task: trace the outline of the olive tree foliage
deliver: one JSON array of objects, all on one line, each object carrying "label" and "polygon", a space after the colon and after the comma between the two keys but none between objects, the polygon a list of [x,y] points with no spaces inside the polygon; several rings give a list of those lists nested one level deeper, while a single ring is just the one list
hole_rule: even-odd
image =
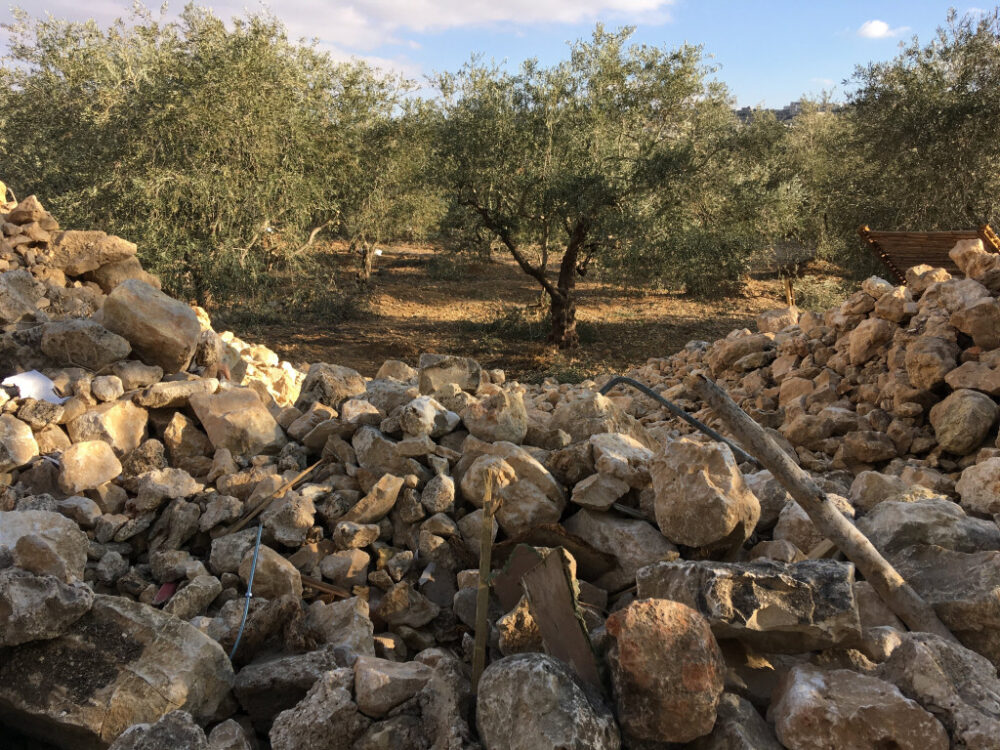
[{"label": "olive tree foliage", "polygon": [[703,126],[694,146],[708,166],[691,173],[681,184],[685,187],[669,207],[654,203],[652,209],[658,213],[643,229],[651,241],[647,250],[635,258],[625,255],[617,259],[619,266],[647,281],[654,280],[671,285],[681,285],[689,294],[716,295],[741,283],[756,260],[771,260],[779,245],[790,241],[801,242],[800,220],[807,194],[796,167],[788,157],[787,128],[769,112],[756,112],[747,123],[738,122],[728,110],[716,113],[709,127]]},{"label": "olive tree foliage", "polygon": [[399,76],[384,75],[360,62],[344,67],[334,92],[335,108],[331,124],[338,136],[337,153],[330,155],[336,174],[334,179],[337,216],[332,222],[336,232],[348,242],[352,253],[358,256],[360,281],[366,282],[371,276],[376,245],[391,239],[424,239],[444,210],[442,196],[427,180],[432,152],[432,125],[437,113],[432,103],[416,97],[414,83]]},{"label": "olive tree foliage", "polygon": [[851,138],[843,148],[858,155],[856,193],[863,201],[840,204],[838,192],[828,194],[838,205],[842,225],[867,223],[880,229],[917,229],[921,230],[973,228],[986,221],[1000,222],[1000,51],[1000,9],[987,14],[958,16],[953,10],[932,41],[922,45],[914,38],[895,59],[856,68],[852,81],[855,87],[849,98]]},{"label": "olive tree foliage", "polygon": [[395,155],[413,153],[399,146],[402,120],[393,116],[408,84],[355,63],[337,63],[311,45],[290,40],[282,23],[268,15],[256,13],[227,25],[206,9],[189,4],[176,21],[163,21],[141,8],[107,28],[17,13],[10,27],[10,56],[3,66],[3,140],[0,145],[6,179],[17,194],[38,193],[65,226],[105,228],[137,242],[144,261],[174,290],[205,302],[212,296],[255,291],[268,282],[269,272],[307,259],[317,234],[324,230],[367,241],[373,226],[386,226],[386,216],[399,214],[398,169],[385,169]]},{"label": "olive tree foliage", "polygon": [[686,235],[699,220],[690,211],[692,197],[714,167],[730,134],[733,117],[724,87],[708,80],[700,49],[688,45],[675,50],[628,44],[632,29],[609,32],[598,26],[592,38],[572,45],[569,60],[548,68],[530,60],[514,73],[474,59],[456,74],[439,77],[443,111],[438,142],[438,171],[471,229],[485,230],[508,251],[522,270],[537,281],[550,299],[551,341],[565,348],[577,344],[575,288],[577,277],[586,274],[592,263],[613,262],[615,258],[662,257],[663,239]]}]

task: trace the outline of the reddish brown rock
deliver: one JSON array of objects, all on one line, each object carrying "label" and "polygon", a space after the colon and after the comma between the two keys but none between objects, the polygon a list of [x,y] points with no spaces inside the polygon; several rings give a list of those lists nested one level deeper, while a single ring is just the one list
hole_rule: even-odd
[{"label": "reddish brown rock", "polygon": [[662,742],[688,742],[712,731],[716,718],[716,709],[723,690],[724,661],[707,620],[694,610],[680,603],[662,599],[648,599],[635,602],[611,615],[606,622],[607,633],[614,639],[608,656],[619,721],[624,732],[635,739]]}]

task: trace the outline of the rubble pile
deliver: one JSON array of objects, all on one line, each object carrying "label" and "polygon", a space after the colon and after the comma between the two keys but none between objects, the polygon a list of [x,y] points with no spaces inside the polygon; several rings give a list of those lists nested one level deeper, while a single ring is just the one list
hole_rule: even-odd
[{"label": "rubble pile", "polygon": [[[679,421],[652,399],[617,389],[603,397],[594,382],[524,386],[463,357],[424,354],[415,366],[388,360],[372,378],[330,363],[293,366],[268,349],[213,330],[207,313],[167,296],[136,259],[136,245],[101,232],[62,231],[33,196],[0,211],[0,379],[11,377],[0,391],[0,736],[60,747],[365,750],[580,748],[996,748],[1000,739],[1000,449],[996,448],[1000,365],[1000,261],[972,242],[952,251],[965,279],[934,268],[911,268],[905,287],[872,278],[844,304],[824,315],[788,309],[762,315],[759,332],[743,331],[647,363],[630,374],[721,430],[683,384],[690,373],[707,372],[799,463],[941,617],[959,641],[909,631],[771,475]],[[472,670],[481,543],[493,539],[486,668],[473,694]]]}]

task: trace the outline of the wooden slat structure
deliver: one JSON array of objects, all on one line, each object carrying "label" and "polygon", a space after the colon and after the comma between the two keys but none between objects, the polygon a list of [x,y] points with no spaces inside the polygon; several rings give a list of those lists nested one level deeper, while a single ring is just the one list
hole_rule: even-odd
[{"label": "wooden slat structure", "polygon": [[960,274],[959,270],[949,256],[949,252],[959,240],[981,239],[987,251],[1000,252],[1000,238],[988,224],[984,224],[977,230],[935,231],[930,232],[880,231],[872,230],[866,225],[859,228],[858,233],[873,252],[889,269],[900,283],[905,282],[905,272],[911,267],[922,264],[944,268],[954,274]]}]

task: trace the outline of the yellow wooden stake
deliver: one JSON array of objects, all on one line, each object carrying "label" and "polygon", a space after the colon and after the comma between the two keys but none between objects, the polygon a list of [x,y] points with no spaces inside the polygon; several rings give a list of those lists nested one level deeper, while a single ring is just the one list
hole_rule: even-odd
[{"label": "yellow wooden stake", "polygon": [[493,499],[493,471],[487,471],[485,475],[485,487],[480,542],[480,563],[477,590],[475,633],[471,686],[473,695],[478,694],[478,683],[485,668],[487,644],[489,637],[488,611],[489,597],[489,583],[493,534],[493,518],[495,510]]}]

